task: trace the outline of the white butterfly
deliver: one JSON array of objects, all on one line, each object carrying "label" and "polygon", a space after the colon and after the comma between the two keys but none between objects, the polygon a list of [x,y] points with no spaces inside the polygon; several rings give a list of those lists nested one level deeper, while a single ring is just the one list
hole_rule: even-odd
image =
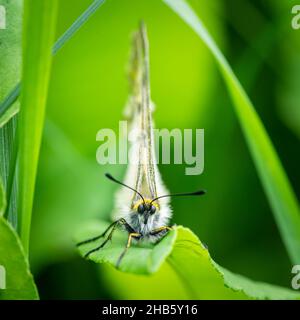
[{"label": "white butterfly", "polygon": [[105,174],[107,178],[125,187],[119,190],[116,196],[116,205],[113,216],[114,222],[99,236],[81,242],[77,245],[85,244],[99,239],[108,235],[105,241],[100,245],[87,253],[86,257],[102,248],[111,238],[116,227],[120,226],[128,232],[128,239],[126,247],[118,259],[117,266],[121,263],[122,259],[130,246],[133,239],[140,241],[155,242],[170,230],[169,222],[172,215],[172,211],[169,204],[169,196],[201,195],[205,193],[203,190],[190,193],[169,194],[161,178],[157,165],[155,154],[153,131],[152,113],[153,107],[150,96],[149,63],[149,49],[145,25],[142,22],[140,28],[134,35],[133,40],[133,47],[131,61],[131,66],[129,72],[131,88],[131,95],[126,110],[127,116],[129,116],[131,121],[131,126],[130,130],[131,142],[130,159],[124,182],[119,181],[109,174]]}]

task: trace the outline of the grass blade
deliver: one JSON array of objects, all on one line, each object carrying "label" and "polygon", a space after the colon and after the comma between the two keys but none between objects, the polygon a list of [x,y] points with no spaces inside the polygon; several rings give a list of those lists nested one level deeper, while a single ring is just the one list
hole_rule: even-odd
[{"label": "grass blade", "polygon": [[0,177],[0,216],[2,216],[5,211],[6,207],[6,197],[4,187],[1,176]]},{"label": "grass blade", "polygon": [[19,153],[18,155],[19,167],[18,175],[19,181],[18,230],[26,253],[28,253],[29,239],[34,191],[38,160],[44,121],[45,110],[47,94],[51,65],[51,48],[55,33],[58,0],[46,0],[37,2],[34,0],[25,0],[23,32],[23,65],[22,76],[23,82],[22,87],[21,106],[19,122]]},{"label": "grass blade", "polygon": [[65,32],[55,43],[52,50],[53,55],[55,55],[64,45],[81,27],[97,10],[105,1],[106,0],[95,0],[74,22]]},{"label": "grass blade", "polygon": [[16,227],[17,215],[17,211],[16,207],[17,201],[17,188],[14,171],[15,167],[16,141],[15,137],[17,118],[12,118],[9,122],[0,129],[0,176],[3,184],[2,197],[4,197],[3,192],[6,197],[0,203],[2,202],[2,213],[4,217],[8,219],[13,226]]},{"label": "grass blade", "polygon": [[[55,55],[65,44],[82,26],[97,10],[106,0],[95,0],[74,22],[59,38],[54,44],[52,50],[52,54]],[[13,115],[17,113],[19,109],[19,105],[13,105],[18,98],[20,94],[21,89],[21,85],[19,82],[4,99],[0,105],[0,126],[6,123]],[[9,112],[11,106],[15,108]]]},{"label": "grass blade", "polygon": [[277,223],[282,238],[291,260],[296,264],[300,264],[300,216],[298,203],[289,181],[278,156],[266,131],[262,123],[251,102],[226,59],[205,27],[200,19],[185,0],[163,0],[166,4],[182,18],[197,34],[203,41],[209,49],[218,65],[230,95],[232,99],[234,108],[246,139],[251,154]]}]

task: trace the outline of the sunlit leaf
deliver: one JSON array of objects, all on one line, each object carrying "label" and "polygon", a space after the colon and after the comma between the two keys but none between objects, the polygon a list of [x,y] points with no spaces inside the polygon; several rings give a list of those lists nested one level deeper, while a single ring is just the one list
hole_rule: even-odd
[{"label": "sunlit leaf", "polygon": [[[163,238],[157,245],[141,246],[140,247],[134,246],[128,251],[120,265],[120,271],[142,274],[150,274],[158,270],[159,267],[171,251],[176,237],[176,231],[171,231],[168,236]],[[126,235],[117,231],[116,232],[113,238],[113,245],[108,244],[108,245],[90,256],[90,259],[98,263],[105,262],[115,265],[122,251],[124,250],[126,242]],[[77,238],[78,242],[83,239],[87,239],[93,237],[93,235],[99,235],[99,230],[103,231],[108,226],[104,223],[99,225],[99,223],[91,223],[90,225],[85,227]],[[79,249],[82,255],[96,247],[96,242],[81,246]],[[104,239],[100,239],[97,243],[101,243]]]},{"label": "sunlit leaf", "polygon": [[32,276],[29,270],[29,265],[20,241],[15,231],[4,218],[0,217],[0,265],[5,271],[5,289],[0,289],[0,300],[7,299],[38,299],[38,293]]},{"label": "sunlit leaf", "polygon": [[[140,281],[147,284],[143,286],[147,288],[152,284],[152,274],[158,273],[158,278],[161,270],[168,268],[171,278],[175,277],[177,282],[181,282],[183,287],[186,292],[186,298],[197,299],[300,299],[300,294],[288,289],[282,288],[268,284],[256,282],[250,280],[242,276],[234,274],[220,266],[212,260],[208,251],[202,244],[195,234],[188,229],[181,226],[177,226],[156,245],[144,244],[135,244],[128,250],[121,263],[118,271],[113,272],[114,286],[118,287],[119,279],[121,284],[128,275],[123,272],[130,273],[129,277],[135,277],[133,282],[126,281],[126,290],[131,292],[127,298],[138,298],[142,294],[143,298],[147,297],[147,290],[137,289],[142,287]],[[108,242],[104,248],[89,255],[88,259],[98,263],[105,263],[115,266],[118,258],[124,249],[126,244],[126,233],[116,229],[112,242]],[[102,233],[108,225],[102,222],[91,221],[90,223],[83,225],[76,236],[76,243],[96,236]],[[80,255],[84,256],[88,252],[102,243],[104,238],[79,246]],[[160,285],[167,285],[169,275],[164,273],[164,283]],[[162,298],[168,299],[168,291]]]}]

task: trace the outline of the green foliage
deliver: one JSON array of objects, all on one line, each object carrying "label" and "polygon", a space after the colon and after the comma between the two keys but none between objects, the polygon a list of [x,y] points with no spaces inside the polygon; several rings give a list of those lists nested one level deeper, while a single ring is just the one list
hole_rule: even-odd
[{"label": "green foliage", "polygon": [[[20,162],[20,182],[23,199],[20,199],[19,228],[26,250],[28,246],[32,203],[34,191],[35,177],[42,131],[45,106],[51,61],[50,57],[52,44],[54,39],[56,21],[57,1],[45,1],[37,5],[29,0],[25,2],[23,69],[23,87],[21,121],[20,126],[20,149],[18,150]],[[16,85],[13,90],[9,91],[20,79],[21,59],[21,33],[23,10],[23,0],[9,2],[0,0],[0,4],[5,5],[9,27],[0,31],[0,65],[1,79],[0,96],[0,136],[1,148],[0,153],[1,167],[0,173],[5,177],[8,190],[8,199],[9,201],[14,175],[14,171],[16,163],[12,158],[15,124],[13,117],[19,110],[20,104],[16,100],[20,93],[20,84]],[[9,287],[0,297],[4,299],[33,299],[38,297],[37,292],[30,274],[25,274],[17,268],[23,268],[17,254],[12,258],[16,251],[12,236],[8,237],[9,232],[13,233],[14,240],[24,256],[20,241],[8,223],[1,218],[0,234],[0,263],[9,268],[8,277]],[[105,0],[95,0],[75,21],[57,41],[52,48],[52,54],[56,53],[90,17]],[[4,214],[7,202],[4,185],[0,176],[0,215]],[[17,219],[15,207],[12,202],[15,225]],[[9,254],[2,254],[2,250],[9,252]],[[16,264],[13,268],[12,263]]]},{"label": "green foliage", "polygon": [[14,103],[10,104],[9,103],[10,107],[0,115],[0,128],[2,127],[19,112],[20,105],[19,101],[15,101]]},{"label": "green foliage", "polygon": [[[107,182],[104,173],[105,168],[99,168],[93,160],[88,160],[81,155],[70,140],[61,129],[51,121],[47,119],[45,126],[42,154],[46,147],[47,151],[47,157],[42,157],[39,167],[43,173],[44,178],[47,182],[47,189],[41,190],[36,194],[38,206],[32,228],[31,236],[32,240],[30,248],[32,269],[39,269],[44,265],[58,261],[64,261],[74,254],[75,249],[72,240],[75,231],[86,221],[109,213],[111,209],[111,195],[115,186]],[[118,176],[121,174],[121,170],[113,167],[111,171]],[[46,197],[48,201],[44,202],[40,201],[41,197]]]},{"label": "green foliage", "polygon": [[283,240],[291,260],[296,264],[300,262],[300,215],[298,203],[289,181],[271,141],[260,119],[246,93],[242,87],[224,56],[205,27],[202,22],[185,0],[165,0],[163,1],[178,14],[198,35],[204,42],[214,57],[219,67],[232,100],[237,115],[260,178],[272,209]]},{"label": "green foliage", "polygon": [[52,51],[54,55],[64,46],[67,41],[71,39],[71,38],[88,20],[97,10],[105,1],[106,0],[94,0],[90,5],[73,23],[62,35],[55,43]]},{"label": "green foliage", "polygon": [[29,270],[28,262],[25,256],[25,254],[20,241],[15,231],[4,218],[0,217],[0,265],[4,267],[6,272],[6,290],[0,290],[0,300],[9,299],[38,299],[38,294],[31,274]]},{"label": "green foliage", "polygon": [[[128,60],[131,33],[136,28],[141,17],[146,21],[151,21],[151,17],[164,22],[163,31],[158,24],[147,24],[150,33],[151,69],[152,90],[157,107],[155,113],[155,121],[158,127],[190,127],[196,116],[203,111],[198,105],[206,106],[212,83],[215,79],[216,72],[213,68],[213,61],[203,49],[201,44],[188,28],[184,29],[180,26],[180,22],[160,0],[145,2],[141,6],[139,0],[129,1],[114,1],[106,2],[92,19],[76,35],[55,58],[52,81],[50,87],[47,111],[48,121],[46,122],[38,176],[38,186],[31,237],[32,266],[36,270],[49,263],[64,261],[74,253],[72,238],[74,231],[85,221],[95,218],[108,219],[113,203],[115,186],[107,181],[103,173],[107,171],[121,178],[124,172],[125,166],[114,165],[99,166],[95,160],[95,151],[99,144],[95,139],[96,132],[101,128],[108,127],[117,130],[118,121],[123,118],[122,114],[128,93],[128,85],[125,73],[125,65]],[[69,0],[60,4],[61,14],[64,18],[69,6],[74,6],[73,2]],[[167,27],[171,25],[175,34],[184,38],[184,47],[175,36],[168,38],[170,33]],[[122,26],[122,30],[115,28],[111,18],[113,14]],[[193,50],[195,61],[188,60],[189,50]],[[77,8],[69,18],[72,22],[80,7],[77,3]],[[208,76],[202,79],[200,73],[194,73],[196,67]],[[181,76],[177,77],[168,76],[176,69]],[[173,52],[177,52],[184,63],[180,64]],[[67,28],[62,22],[59,26],[58,33]],[[208,9],[203,13],[211,19],[212,15]],[[165,93],[174,91],[179,92],[178,96]],[[101,41],[97,30],[102,30]],[[174,108],[175,112],[170,113],[169,107]],[[109,37],[104,30],[110,29]],[[184,105],[191,111],[187,113]],[[174,167],[170,171],[172,178]],[[90,124],[83,128],[83,123]],[[131,10],[134,6],[139,10]],[[81,79],[89,79],[88,83]],[[165,165],[165,169],[173,167]],[[175,185],[169,187],[176,189]]]},{"label": "green foliage", "polygon": [[17,103],[12,104],[10,109],[2,109],[2,103],[4,99],[8,94],[11,89],[20,79],[21,57],[21,36],[23,0],[18,0],[12,1],[0,0],[0,5],[4,5],[6,9],[6,19],[9,26],[5,29],[1,30],[0,35],[0,73],[1,77],[0,96],[0,128],[15,114],[19,107]]},{"label": "green foliage", "polygon": [[[182,285],[186,293],[186,298],[197,299],[300,299],[300,294],[294,292],[290,290],[263,283],[254,282],[242,276],[234,274],[227,270],[221,267],[212,260],[208,251],[202,244],[195,234],[188,229],[181,226],[177,226],[171,231],[156,245],[140,244],[132,246],[125,255],[119,267],[120,271],[131,273],[135,274],[136,278],[132,283],[137,283],[138,287],[131,290],[137,293],[130,298],[136,298],[141,295],[147,295],[147,291],[152,280],[149,276],[156,272],[160,273],[160,268],[166,269],[166,263],[176,276],[176,281],[182,282]],[[93,253],[88,258],[97,263],[107,263],[115,267],[118,258],[124,249],[126,242],[125,232],[117,230],[113,237],[112,242],[108,242],[104,248]],[[76,236],[76,243],[96,236],[105,230],[108,224],[92,221],[88,225],[82,226],[79,232]],[[100,239],[94,242],[86,244],[79,247],[80,254],[83,256],[89,251],[102,243],[105,239]],[[149,281],[149,285],[141,286],[139,279],[139,275],[148,275]],[[122,278],[122,274],[118,271],[114,280],[117,285],[119,278]],[[168,285],[169,274],[165,276],[162,285]],[[129,280],[127,283],[130,288],[131,285]],[[147,282],[145,278],[141,278]]]},{"label": "green foliage", "polygon": [[[1,81],[0,90],[0,101],[1,105],[5,97],[9,92],[9,91],[20,79],[21,57],[21,37],[23,2],[23,0],[10,1],[0,0],[0,5],[4,5],[6,9],[6,15],[7,27],[0,30],[0,77]],[[8,125],[8,120],[16,113],[19,107],[19,102],[12,104],[10,109],[3,111],[0,106],[0,179],[4,186],[2,194],[2,204],[7,201],[7,210],[14,205],[10,199],[15,199],[15,195],[12,196],[12,185],[13,177],[9,174],[13,173],[14,165],[12,158],[12,153],[14,141],[15,122],[11,121]],[[16,211],[9,217],[12,222],[16,217]],[[5,191],[7,199],[5,200],[3,193]],[[2,209],[2,213],[6,213]]]},{"label": "green foliage", "polygon": [[[62,35],[54,44],[52,50],[54,56],[65,44],[81,27],[106,0],[95,0],[74,22]],[[15,114],[19,112],[20,103],[17,100],[20,94],[20,88],[21,86],[19,82],[5,97],[0,95],[0,127],[10,120]],[[14,42],[18,44],[18,49],[20,49],[20,43],[16,42],[14,39],[20,37],[21,33],[21,15],[20,13],[22,0],[18,0],[13,6],[11,1],[10,3],[9,12],[13,12],[14,16],[13,17],[9,17],[10,21],[13,21],[13,28],[11,27],[9,28],[10,32],[4,32],[2,37],[0,37],[6,44],[11,42],[6,40],[14,40]],[[9,52],[9,59],[15,58],[17,61],[20,57],[20,53],[18,56],[11,54],[11,49]],[[9,71],[10,73],[12,69],[19,70],[18,66],[14,64],[14,68],[11,68],[11,64],[6,64],[6,66],[10,66]],[[15,10],[16,3],[19,10]],[[10,37],[12,33],[15,37]],[[6,46],[6,48],[11,48],[10,46]],[[2,59],[2,63],[6,60]],[[0,71],[1,69],[1,61],[0,63]],[[0,47],[3,42],[0,42]],[[11,84],[7,82],[6,84]],[[3,52],[5,53],[5,49]]]},{"label": "green foliage", "polygon": [[58,0],[37,2],[30,0],[26,0],[25,5],[23,37],[24,48],[23,53],[22,91],[20,116],[19,121],[19,171],[19,187],[18,226],[20,237],[26,252],[28,252],[32,209],[34,194],[35,182],[43,127],[48,85],[50,75],[51,61],[51,48],[54,41]]},{"label": "green foliage", "polygon": [[[168,235],[161,240],[156,246],[152,245],[142,246],[138,247],[134,246],[127,252],[120,266],[120,271],[142,274],[150,274],[156,272],[171,251],[176,237],[176,231],[171,231]],[[113,237],[113,245],[108,244],[103,249],[89,256],[91,260],[98,263],[106,262],[114,266],[119,258],[120,254],[124,249],[124,245],[126,242],[126,237],[124,233],[116,231]],[[104,230],[109,225],[93,221],[89,225],[82,229],[76,237],[77,242],[99,235],[99,231]],[[80,246],[79,249],[82,256],[105,240],[104,239],[100,239],[99,241]]]},{"label": "green foliage", "polygon": [[[224,13],[217,2],[197,2],[200,20],[184,0],[147,1],[109,1],[97,19],[93,19],[88,28],[84,28],[57,59],[56,68],[49,101],[51,120],[46,133],[38,188],[31,257],[37,267],[69,258],[74,249],[70,240],[74,229],[80,227],[79,241],[97,233],[105,227],[103,223],[91,223],[85,227],[81,224],[86,219],[107,217],[113,200],[112,192],[114,188],[102,180],[105,167],[99,168],[94,161],[95,140],[90,138],[101,127],[113,127],[121,117],[121,109],[127,93],[123,69],[127,56],[130,31],[135,28],[139,19],[143,18],[149,27],[151,54],[151,76],[154,99],[158,106],[155,118],[158,127],[206,127],[206,141],[217,141],[217,149],[213,143],[207,143],[206,158],[210,174],[201,176],[201,181],[210,192],[211,198],[204,199],[200,209],[193,202],[181,204],[174,201],[175,221],[190,226],[213,248],[214,255],[225,265],[230,264],[245,274],[264,279],[263,275],[281,283],[286,283],[290,269],[275,233],[266,237],[263,247],[256,251],[256,244],[262,239],[261,235],[248,243],[248,236],[261,220],[273,231],[261,202],[255,205],[249,203],[245,211],[258,207],[265,217],[253,214],[248,228],[237,229],[238,223],[247,223],[250,216],[240,215],[241,199],[230,200],[224,188],[243,184],[243,189],[250,197],[252,174],[246,173],[247,167],[239,167],[241,175],[222,172],[231,165],[232,149],[227,149],[235,125],[225,107],[227,102],[224,96],[208,101],[215,74],[209,53],[187,26],[192,27],[210,49],[219,66],[234,103],[235,110],[285,243],[293,260],[299,264],[299,208],[289,182],[265,130],[252,105],[222,53],[202,24],[202,18],[216,38],[227,39],[212,27]],[[120,271],[113,267],[126,242],[126,234],[118,233],[103,251],[93,254],[91,260],[103,262],[101,280],[116,297],[135,298],[268,299],[298,299],[300,294],[275,286],[255,282],[222,268],[211,259],[209,253],[190,230],[179,226],[155,246],[133,246],[123,260]],[[32,59],[25,76],[27,106],[33,107],[25,121],[22,116],[21,160],[30,163],[30,169],[22,184],[23,203],[27,202],[26,214],[22,217],[27,233],[23,240],[28,243],[30,215],[37,159],[43,121],[44,107],[38,110],[37,105],[44,106],[46,97],[47,70],[35,79],[30,78],[41,65]],[[0,0],[8,9],[10,28],[0,31],[0,128],[19,111],[20,78],[22,1]],[[0,298],[38,298],[19,239],[7,223],[0,217],[0,264],[9,265],[8,278],[10,285],[5,294],[0,289]],[[16,167],[11,155],[14,127],[10,121],[11,126],[0,132],[0,216],[5,210],[5,202],[9,203],[10,212],[16,216],[15,205],[11,202],[10,171]],[[60,32],[65,29],[81,6],[90,5],[61,36],[52,48],[52,54],[56,53],[90,17],[105,0],[98,0],[75,3],[69,0],[61,3],[63,19],[59,22]],[[201,182],[190,177],[181,182],[178,167],[162,168],[164,178],[170,188],[175,190],[179,184],[184,189]],[[257,58],[259,65],[255,71],[252,65],[256,45],[246,33],[248,55],[243,64],[245,74],[256,81],[264,57]],[[283,108],[291,127],[297,132],[297,101],[284,86],[280,95],[285,104],[289,103],[293,113]],[[277,58],[267,63],[276,67],[276,72],[293,76],[293,83],[297,84],[296,67],[293,73],[277,69]],[[162,2],[172,7],[188,23],[180,25],[181,21]],[[235,252],[229,252],[233,242],[242,238],[243,242]],[[41,40],[36,37],[26,38],[34,50]],[[269,31],[275,41],[278,37],[274,29],[273,21],[268,21]],[[219,231],[226,229],[229,235],[225,241],[219,241]],[[233,208],[232,213],[228,211],[215,219],[220,207]],[[278,271],[269,272],[269,267],[276,258]],[[28,127],[33,146],[25,139]],[[90,244],[80,248],[82,254],[94,245]],[[44,18],[35,14],[33,22],[38,23]],[[258,197],[262,191],[258,187],[252,197]],[[87,121],[90,125],[84,130],[78,130]],[[267,95],[257,94],[260,98],[267,102]],[[116,19],[122,24],[122,29],[116,27]],[[70,268],[73,276],[77,276],[76,269]],[[296,92],[297,85],[289,87]],[[117,168],[119,177],[123,168]],[[233,64],[234,70],[242,71]],[[288,168],[293,172],[293,164]],[[264,260],[259,255],[265,253]],[[264,46],[260,52],[265,54]],[[195,212],[188,215],[192,208]]]}]

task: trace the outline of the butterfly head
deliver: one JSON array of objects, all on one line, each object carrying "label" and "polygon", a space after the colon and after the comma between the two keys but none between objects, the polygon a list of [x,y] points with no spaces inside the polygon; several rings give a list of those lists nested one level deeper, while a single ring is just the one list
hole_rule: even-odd
[{"label": "butterfly head", "polygon": [[106,173],[105,176],[112,181],[132,190],[133,191],[137,194],[139,195],[140,199],[132,206],[133,212],[137,213],[140,217],[144,224],[147,224],[149,217],[153,216],[156,213],[158,213],[160,208],[157,200],[161,199],[162,198],[174,196],[200,196],[206,193],[206,191],[204,190],[200,190],[193,192],[182,193],[172,194],[162,195],[155,198],[151,199],[144,198],[144,197],[140,192],[118,180],[111,176],[110,174]]},{"label": "butterfly head", "polygon": [[135,212],[136,212],[144,218],[144,224],[146,224],[148,220],[148,218],[158,212],[159,208],[158,204],[151,201],[153,200],[150,199],[145,199],[138,202],[137,202],[133,208]]}]

